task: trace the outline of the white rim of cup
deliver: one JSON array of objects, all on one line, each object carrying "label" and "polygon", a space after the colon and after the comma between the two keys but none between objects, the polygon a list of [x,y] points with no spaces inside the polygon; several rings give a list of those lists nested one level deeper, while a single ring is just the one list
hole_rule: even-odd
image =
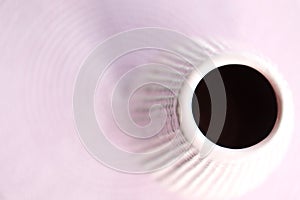
[{"label": "white rim of cup", "polygon": [[[239,53],[232,52],[214,56],[208,61],[196,67],[196,68],[187,78],[180,91],[178,98],[179,103],[178,108],[179,122],[182,133],[189,142],[200,151],[205,141],[214,147],[208,156],[214,160],[225,160],[241,158],[258,153],[260,153],[269,146],[272,147],[271,143],[279,142],[282,140],[289,140],[292,132],[290,129],[293,127],[293,115],[294,117],[292,96],[286,82],[271,63],[258,56],[247,53]],[[261,73],[270,83],[275,93],[277,102],[278,112],[277,118],[272,130],[266,138],[258,143],[250,147],[239,149],[232,149],[220,146],[212,142],[207,138],[204,135],[198,127],[194,119],[192,108],[192,100],[195,89],[199,83],[206,74],[214,69],[231,64],[245,65],[254,69]]]}]

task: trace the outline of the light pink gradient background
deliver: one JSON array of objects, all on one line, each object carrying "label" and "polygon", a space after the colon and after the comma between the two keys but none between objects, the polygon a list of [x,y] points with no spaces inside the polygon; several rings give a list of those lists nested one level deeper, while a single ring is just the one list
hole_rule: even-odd
[{"label": "light pink gradient background", "polygon": [[147,175],[140,176],[120,173],[103,166],[91,157],[81,144],[77,134],[73,118],[72,99],[74,84],[82,63],[92,49],[109,36],[128,29],[153,26],[167,28],[182,32],[192,37],[207,36],[248,45],[260,51],[278,65],[280,71],[288,82],[294,95],[296,118],[296,125],[292,142],[285,158],[281,164],[262,186],[239,198],[244,200],[261,199],[296,199],[300,190],[300,144],[298,112],[300,108],[299,74],[300,70],[300,0],[240,1],[193,0],[189,1],[169,0],[150,1],[134,0],[27,0],[0,0],[0,110],[0,200],[43,199],[133,200],[148,199],[178,200],[183,199],[176,194],[169,192]]}]

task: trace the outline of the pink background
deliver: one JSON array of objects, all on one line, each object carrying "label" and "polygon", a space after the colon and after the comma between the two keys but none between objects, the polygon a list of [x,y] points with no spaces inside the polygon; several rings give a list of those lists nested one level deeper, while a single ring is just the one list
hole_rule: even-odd
[{"label": "pink background", "polygon": [[300,137],[296,134],[299,129],[298,111],[300,111],[299,69],[300,63],[299,55],[300,49],[300,0],[279,0],[261,1],[255,0],[239,1],[193,0],[187,1],[171,0],[154,0],[150,1],[134,0],[29,0],[0,0],[0,124],[0,199],[8,200],[21,199],[68,199],[111,200],[184,199],[173,193],[169,192],[146,175],[140,176],[120,173],[103,166],[91,157],[83,147],[77,135],[73,118],[72,103],[73,86],[82,63],[93,48],[109,36],[129,29],[148,26],[168,28],[182,32],[193,37],[207,36],[248,45],[260,51],[278,65],[279,70],[288,82],[294,95],[296,123],[293,139],[288,152],[282,163],[266,181],[263,185],[239,198],[244,200],[261,199],[295,199],[300,190]]}]

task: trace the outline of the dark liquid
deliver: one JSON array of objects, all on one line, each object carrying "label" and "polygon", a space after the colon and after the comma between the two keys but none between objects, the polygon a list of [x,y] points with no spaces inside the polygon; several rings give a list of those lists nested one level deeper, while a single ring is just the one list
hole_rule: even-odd
[{"label": "dark liquid", "polygon": [[[226,65],[211,71],[201,80],[196,89],[193,101],[193,110],[194,118],[197,120],[195,108],[198,98],[198,104],[200,111],[200,116],[199,123],[196,121],[200,130],[206,137],[220,146],[235,149],[247,148],[260,142],[268,136],[274,127],[278,113],[278,108],[275,93],[273,88],[267,79],[258,71],[250,67],[242,65]],[[216,123],[224,123],[220,121],[211,122],[211,100],[208,89],[209,86],[213,80],[209,76],[214,77],[214,73],[218,73],[218,69],[223,80],[225,88],[227,100],[227,108],[224,126],[217,141],[215,141],[207,134],[209,126],[213,126]]]}]

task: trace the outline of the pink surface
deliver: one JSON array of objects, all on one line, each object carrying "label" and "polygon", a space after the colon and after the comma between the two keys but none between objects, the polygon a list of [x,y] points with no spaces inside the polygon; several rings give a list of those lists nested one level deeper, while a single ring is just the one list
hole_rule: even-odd
[{"label": "pink surface", "polygon": [[0,89],[1,93],[0,106],[0,199],[90,199],[121,200],[148,199],[184,199],[162,187],[147,175],[133,175],[120,173],[103,166],[91,157],[81,144],[76,132],[72,108],[72,98],[75,80],[81,64],[95,46],[113,34],[133,28],[154,26],[173,29],[194,37],[208,36],[249,46],[258,50],[273,61],[288,82],[294,95],[296,118],[296,124],[293,140],[283,162],[262,186],[244,195],[241,199],[295,199],[300,190],[300,159],[298,155],[300,147],[298,111],[300,111],[299,69],[300,63],[299,55],[300,49],[300,2],[296,0],[286,1],[188,1],[170,1],[162,0],[156,1],[88,0],[48,1],[44,0],[10,1],[0,0]]}]

